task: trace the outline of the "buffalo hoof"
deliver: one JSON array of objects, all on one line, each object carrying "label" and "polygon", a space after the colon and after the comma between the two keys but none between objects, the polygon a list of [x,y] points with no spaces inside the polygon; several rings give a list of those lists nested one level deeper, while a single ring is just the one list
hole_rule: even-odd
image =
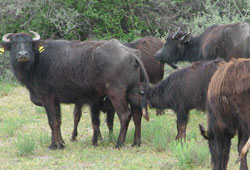
[{"label": "buffalo hoof", "polygon": [[103,141],[104,140],[101,134],[101,132],[98,137],[99,142],[100,141]]},{"label": "buffalo hoof", "polygon": [[130,146],[135,147],[140,147],[141,143],[140,141],[134,141],[132,145]]},{"label": "buffalo hoof", "polygon": [[181,142],[181,143],[186,142],[186,138],[182,136],[178,136],[177,134],[176,139],[176,141]]},{"label": "buffalo hoof", "polygon": [[160,109],[157,109],[156,111],[156,115],[159,116],[160,116],[164,114],[164,110]]},{"label": "buffalo hoof", "polygon": [[59,144],[52,143],[49,147],[50,150],[63,149],[66,147],[61,143]]},{"label": "buffalo hoof", "polygon": [[93,146],[96,147],[99,145],[96,143],[92,143]]},{"label": "buffalo hoof", "polygon": [[115,148],[119,149],[125,146],[123,145],[125,144],[119,143],[117,143],[115,147]]},{"label": "buffalo hoof", "polygon": [[77,142],[77,141],[76,137],[72,137],[71,140],[73,142]]}]

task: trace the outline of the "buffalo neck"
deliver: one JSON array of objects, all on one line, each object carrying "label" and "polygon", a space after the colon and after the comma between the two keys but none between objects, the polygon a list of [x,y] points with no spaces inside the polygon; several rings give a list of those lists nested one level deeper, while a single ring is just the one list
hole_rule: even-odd
[{"label": "buffalo neck", "polygon": [[165,81],[162,81],[157,84],[153,87],[149,87],[149,88],[146,99],[150,104],[153,108],[157,108],[162,109],[170,107],[168,105],[168,101],[166,101],[168,98],[167,94],[168,88],[166,87],[165,86],[167,80],[163,80]]}]

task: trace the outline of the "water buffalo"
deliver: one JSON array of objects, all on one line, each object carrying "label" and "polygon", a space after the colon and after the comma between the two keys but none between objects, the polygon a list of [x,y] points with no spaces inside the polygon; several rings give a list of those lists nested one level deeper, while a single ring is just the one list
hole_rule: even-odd
[{"label": "water buffalo", "polygon": [[163,63],[167,63],[174,68],[177,68],[174,64],[180,61],[191,61],[208,60],[212,60],[219,57],[227,61],[231,58],[235,58],[250,57],[250,40],[250,26],[246,23],[239,23],[235,24],[225,24],[213,25],[208,28],[202,33],[200,35],[194,36],[189,32],[182,32],[179,27],[177,32],[168,34],[165,45],[155,54],[155,59]]},{"label": "water buffalo", "polygon": [[[231,140],[235,135],[238,131],[238,151],[241,156],[241,161],[240,170],[246,170],[248,169],[247,165],[246,154],[249,147],[250,141],[249,137],[250,133],[250,107],[249,103],[250,99],[250,59],[235,59],[218,68],[211,79],[208,89],[207,99],[208,121],[208,128],[207,132],[201,124],[200,126],[200,130],[203,137],[208,140],[209,147],[211,155],[211,162],[214,170],[226,170],[229,157],[230,150]],[[244,146],[247,142],[247,144],[244,148]]]},{"label": "water buffalo", "polygon": [[[140,141],[141,105],[144,111],[146,110],[145,97],[144,95],[139,94],[139,69],[143,70],[146,85],[143,92],[147,92],[148,80],[147,74],[141,61],[134,52],[116,40],[104,41],[87,41],[83,43],[72,42],[63,40],[41,40],[38,33],[31,31],[36,37],[34,39],[30,34],[24,33],[8,33],[3,36],[1,45],[6,51],[10,51],[10,59],[13,72],[18,81],[26,87],[31,94],[31,101],[39,104],[45,107],[47,114],[49,123],[52,133],[52,141],[49,147],[51,149],[63,148],[64,146],[60,128],[61,122],[60,103],[86,103],[91,105],[95,110],[95,103],[104,97],[108,97],[116,111],[120,120],[121,128],[116,147],[121,147],[124,143],[129,122],[132,115],[136,126],[135,131],[134,145],[139,145]],[[92,119],[94,134],[93,136],[99,137],[99,127],[95,124],[95,117]]]},{"label": "water buffalo", "polygon": [[193,63],[193,65],[179,70],[171,74],[164,80],[160,82],[154,87],[150,87],[147,95],[146,99],[151,106],[155,108],[168,109],[173,109],[177,114],[177,127],[178,133],[175,139],[185,139],[186,135],[186,128],[188,120],[189,111],[192,109],[197,109],[202,111],[206,111],[206,96],[209,82],[212,76],[220,63],[224,62],[221,58],[216,60],[208,61],[204,61]]},{"label": "water buffalo", "polygon": [[[146,72],[147,72],[150,83],[155,84],[161,80],[163,79],[164,73],[164,65],[158,62],[154,59],[154,54],[163,46],[163,42],[155,37],[148,36],[143,38],[142,38],[133,42],[124,43],[122,44],[130,48],[140,50],[141,54],[141,61],[143,62]],[[113,128],[114,114],[115,112],[112,106],[112,105],[108,99],[103,99],[98,101],[99,109],[96,109],[96,114],[91,114],[96,116],[96,118],[98,118],[100,114],[100,110],[106,113],[107,113],[107,124],[109,131],[109,137],[112,141],[113,139]],[[74,127],[71,140],[75,141],[78,134],[77,128],[81,117],[81,111],[82,105],[78,104],[79,105],[75,105],[74,112]],[[159,115],[163,114],[163,110],[159,109],[157,109],[155,114]],[[144,77],[142,71],[140,71],[140,81],[143,82]],[[97,122],[100,123],[100,121]]]}]

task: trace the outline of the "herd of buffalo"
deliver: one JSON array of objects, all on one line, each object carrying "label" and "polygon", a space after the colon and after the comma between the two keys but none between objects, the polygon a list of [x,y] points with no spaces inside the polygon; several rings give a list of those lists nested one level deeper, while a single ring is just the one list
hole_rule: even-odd
[{"label": "herd of buffalo", "polygon": [[[72,134],[72,141],[76,140],[77,134],[77,127],[81,117],[81,108],[85,104],[90,106],[93,131],[92,144],[96,146],[101,135],[100,128],[100,111],[105,112],[107,116],[107,122],[110,138],[113,138],[113,124],[115,111],[120,119],[120,132],[116,145],[117,149],[123,146],[131,116],[134,122],[135,128],[133,146],[141,146],[141,122],[142,116],[149,121],[147,106],[157,108],[157,115],[162,114],[164,109],[173,109],[177,115],[177,140],[182,140],[186,138],[186,130],[190,109],[196,109],[208,112],[208,130],[199,124],[201,135],[208,140],[213,170],[225,170],[227,166],[232,138],[238,133],[238,147],[240,166],[240,170],[248,170],[246,157],[250,144],[250,85],[250,47],[250,26],[246,23],[238,23],[234,24],[224,24],[212,25],[199,35],[193,35],[189,32],[182,32],[180,28],[175,33],[169,33],[165,43],[154,37],[145,37],[134,42],[124,43],[114,39],[94,41],[42,40],[37,32],[30,31],[31,34],[25,33],[8,33],[4,35],[0,44],[0,52],[9,51],[10,60],[13,73],[20,83],[28,89],[31,101],[35,104],[46,109],[48,120],[52,135],[50,149],[59,149],[64,147],[64,141],[61,134],[61,118],[60,103],[74,103],[74,128]],[[164,63],[166,63],[176,70],[163,81]],[[175,64],[179,61],[186,61],[193,62],[191,66],[184,68],[179,68]]]}]

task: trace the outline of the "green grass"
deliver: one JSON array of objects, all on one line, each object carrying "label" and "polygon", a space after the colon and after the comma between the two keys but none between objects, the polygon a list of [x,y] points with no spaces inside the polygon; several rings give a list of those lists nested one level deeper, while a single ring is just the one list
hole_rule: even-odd
[{"label": "green grass", "polygon": [[190,141],[186,141],[185,143],[175,142],[174,142],[172,146],[172,150],[175,156],[178,161],[178,164],[181,169],[187,169],[187,168],[191,169],[197,167],[195,166],[208,167],[209,163],[210,162],[204,160],[209,160],[209,153],[207,145],[206,145],[200,141],[198,141],[193,139]]},{"label": "green grass", "polygon": [[12,84],[5,82],[0,81],[0,97],[2,97],[8,95],[16,85],[14,84]]},{"label": "green grass", "polygon": [[51,138],[49,134],[47,133],[49,132],[44,132],[40,133],[38,136],[37,134],[39,143],[41,146],[48,146],[50,144]]},{"label": "green grass", "polygon": [[46,112],[44,108],[45,107],[36,106],[35,108],[35,112],[41,114],[46,114]]},{"label": "green grass", "polygon": [[34,151],[36,146],[36,141],[34,140],[34,136],[32,133],[31,135],[27,134],[22,134],[24,135],[19,135],[15,141],[14,140],[14,145],[17,152],[19,156],[27,156],[31,155]]},{"label": "green grass", "polygon": [[[133,148],[131,146],[133,140],[134,130],[134,124],[131,120],[129,127],[126,140],[125,147],[119,150],[114,148],[114,144],[109,142],[108,137],[108,129],[105,121],[106,115],[101,113],[101,130],[104,140],[95,148],[91,145],[92,131],[90,116],[88,107],[83,108],[83,112],[78,131],[78,142],[71,142],[70,140],[73,127],[73,105],[62,105],[62,124],[61,129],[66,148],[63,150],[52,151],[47,148],[50,143],[51,134],[46,114],[40,114],[44,112],[30,102],[29,95],[26,89],[20,86],[16,86],[4,96],[0,96],[0,169],[26,169],[85,169],[112,169],[133,170],[137,169],[168,170],[207,170],[211,169],[207,142],[199,134],[198,124],[203,123],[206,127],[206,115],[197,111],[191,111],[190,118],[187,129],[187,142],[182,145],[180,143],[176,143],[175,138],[177,132],[176,127],[176,115],[170,110],[165,110],[165,115],[161,116],[155,116],[155,109],[150,109],[150,122],[142,120],[142,146]],[[228,169],[234,170],[239,168],[239,164],[234,163],[237,157],[237,139],[233,139]],[[117,139],[120,128],[120,124],[117,116],[115,116],[114,129],[114,133]],[[11,134],[3,129],[9,129],[8,126],[12,127]]]},{"label": "green grass", "polygon": [[27,121],[24,119],[17,119],[13,118],[10,118],[3,120],[0,127],[0,132],[1,132],[6,135],[11,137],[12,136],[13,136],[15,131],[19,128],[21,128],[23,124],[25,124]]}]

